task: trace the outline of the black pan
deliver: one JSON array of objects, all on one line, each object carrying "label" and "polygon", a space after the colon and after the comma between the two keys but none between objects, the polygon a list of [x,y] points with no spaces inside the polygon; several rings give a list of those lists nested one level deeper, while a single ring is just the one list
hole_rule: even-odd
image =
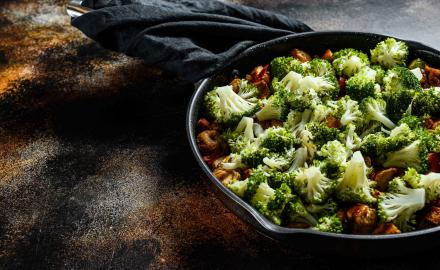
[{"label": "black pan", "polygon": [[[187,114],[187,133],[191,148],[200,166],[206,174],[218,196],[226,206],[240,218],[261,233],[286,245],[301,249],[312,251],[345,255],[389,256],[429,249],[437,246],[440,242],[440,227],[393,235],[356,235],[325,233],[309,229],[301,229],[281,227],[270,222],[251,206],[229,190],[214,176],[209,168],[204,162],[196,143],[196,124],[198,119],[203,116],[203,100],[204,94],[215,86],[228,84],[236,70],[242,75],[249,73],[255,66],[268,64],[275,57],[285,55],[293,48],[300,48],[311,54],[321,54],[328,48],[333,51],[344,48],[351,47],[367,52],[388,36],[369,33],[332,31],[334,32],[313,32],[293,35],[281,38],[252,47],[241,54],[227,67],[220,71],[216,75],[201,81],[191,99]],[[417,42],[406,41],[410,49],[409,60],[419,57],[423,59],[432,66],[440,68],[440,51]]]}]

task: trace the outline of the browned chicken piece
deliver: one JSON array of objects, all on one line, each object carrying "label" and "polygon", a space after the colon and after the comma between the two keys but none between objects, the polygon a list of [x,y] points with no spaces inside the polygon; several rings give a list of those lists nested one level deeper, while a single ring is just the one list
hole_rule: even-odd
[{"label": "browned chicken piece", "polygon": [[434,206],[432,206],[430,210],[424,215],[424,219],[430,223],[436,226],[439,226],[440,224],[440,207]]},{"label": "browned chicken piece", "polygon": [[226,162],[231,158],[228,156],[221,156],[217,158],[212,162],[212,168],[216,168],[224,162]]},{"label": "browned chicken piece", "polygon": [[371,179],[377,183],[377,186],[380,191],[385,191],[388,185],[388,182],[392,180],[399,172],[400,171],[396,168],[389,168],[378,171],[376,171]]},{"label": "browned chicken piece", "polygon": [[241,82],[240,78],[236,78],[232,80],[230,84],[231,85],[234,92],[237,93],[239,92],[240,88],[240,82]]},{"label": "browned chicken piece", "polygon": [[227,185],[232,183],[235,181],[239,180],[241,177],[240,173],[234,170],[226,170],[220,166],[216,168],[215,168],[213,172],[214,176],[219,180],[225,185]]},{"label": "browned chicken piece", "polygon": [[352,233],[359,234],[367,234],[372,232],[376,225],[377,218],[375,209],[368,206],[364,204],[356,204],[348,209],[346,212],[346,219],[348,224],[351,229]]},{"label": "browned chicken piece", "polygon": [[372,196],[376,198],[379,198],[383,193],[377,189],[373,189],[372,192]]},{"label": "browned chicken piece", "polygon": [[429,118],[425,118],[423,121],[423,126],[427,129],[432,129],[434,124],[434,122],[430,116]]},{"label": "browned chicken piece", "polygon": [[326,123],[328,127],[333,128],[340,128],[342,126],[340,122],[336,117],[329,115],[327,116],[326,117]]},{"label": "browned chicken piece", "polygon": [[207,119],[203,118],[202,118],[197,121],[197,125],[202,131],[210,129],[210,123]]},{"label": "browned chicken piece", "polygon": [[267,66],[259,66],[255,67],[249,75],[246,75],[246,79],[251,82],[254,83],[261,81],[265,81],[266,83],[270,83],[270,79],[269,70],[268,72],[269,65],[265,65]]},{"label": "browned chicken piece", "polygon": [[440,70],[438,69],[432,68],[427,65],[425,67],[425,73],[427,74],[427,78],[429,86],[433,86],[436,87],[440,86]]},{"label": "browned chicken piece", "polygon": [[206,155],[221,152],[222,148],[222,144],[219,131],[213,130],[205,130],[198,134],[197,138],[197,142],[200,150],[202,153]]},{"label": "browned chicken piece", "polygon": [[327,49],[322,56],[321,59],[326,60],[332,62],[334,60],[332,51],[329,49]]},{"label": "browned chicken piece", "polygon": [[246,179],[251,175],[252,171],[253,170],[249,168],[245,168],[247,169],[242,170],[241,175],[242,175],[242,179]]},{"label": "browned chicken piece", "polygon": [[372,234],[378,235],[381,234],[399,234],[402,232],[392,223],[381,223],[383,224],[379,224],[374,230]]},{"label": "browned chicken piece", "polygon": [[269,86],[267,82],[263,80],[256,82],[253,84],[259,89],[259,93],[258,98],[261,99],[266,99],[270,94],[270,90]]},{"label": "browned chicken piece", "polygon": [[302,63],[310,61],[311,59],[310,55],[308,54],[304,51],[299,49],[293,49],[290,53],[291,56],[297,59]]}]

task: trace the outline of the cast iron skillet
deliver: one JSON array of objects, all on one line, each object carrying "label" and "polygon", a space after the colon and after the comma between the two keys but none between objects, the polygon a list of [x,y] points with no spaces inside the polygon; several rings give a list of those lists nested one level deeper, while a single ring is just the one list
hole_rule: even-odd
[{"label": "cast iron skillet", "polygon": [[[440,227],[393,235],[354,235],[325,233],[312,230],[281,227],[273,224],[247,203],[230,191],[214,176],[209,168],[204,162],[196,142],[196,121],[203,116],[203,97],[206,92],[212,90],[214,86],[225,85],[231,81],[233,70],[238,70],[241,76],[250,72],[255,66],[268,64],[275,57],[285,55],[293,48],[300,48],[312,55],[316,54],[321,55],[328,47],[333,51],[344,48],[351,47],[367,52],[387,36],[369,33],[332,31],[334,32],[312,32],[292,35],[267,42],[250,48],[233,60],[231,64],[213,76],[202,81],[191,98],[187,114],[187,134],[191,148],[199,164],[208,177],[218,196],[226,206],[240,218],[249,224],[262,234],[289,246],[310,251],[348,255],[384,256],[400,254],[428,249],[438,245],[436,240],[440,235]],[[406,41],[410,49],[409,61],[419,56],[432,66],[440,68],[440,52],[421,43],[410,41]]]}]

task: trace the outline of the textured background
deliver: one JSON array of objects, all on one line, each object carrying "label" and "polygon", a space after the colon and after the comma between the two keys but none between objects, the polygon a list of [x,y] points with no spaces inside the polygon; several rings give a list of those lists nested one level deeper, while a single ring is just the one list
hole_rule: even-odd
[{"label": "textured background", "polygon": [[[184,126],[185,110],[193,87],[153,67],[148,67],[138,61],[104,50],[70,26],[64,8],[65,1],[1,0],[0,8],[0,269],[92,269],[244,268],[299,268],[340,269],[341,265],[359,269],[413,269],[417,268],[438,269],[435,251],[423,256],[371,261],[343,258],[324,258],[294,250],[286,250],[259,235],[223,207],[210,190],[207,180],[197,166],[188,146]],[[393,1],[339,1],[335,0],[289,1],[258,0],[241,2],[298,17],[318,30],[339,29],[373,31],[418,40],[440,48],[439,2],[435,0]]]}]

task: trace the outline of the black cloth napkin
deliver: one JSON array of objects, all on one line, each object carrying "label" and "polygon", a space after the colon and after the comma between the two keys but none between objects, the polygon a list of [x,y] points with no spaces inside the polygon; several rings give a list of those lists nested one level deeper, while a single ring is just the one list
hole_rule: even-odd
[{"label": "black cloth napkin", "polygon": [[104,47],[124,53],[128,55],[144,59],[147,64],[152,64],[174,73],[189,81],[194,82],[210,75],[224,66],[241,52],[252,46],[269,40],[299,32],[313,31],[308,26],[294,19],[278,14],[237,4],[208,0],[86,0],[82,4],[95,10],[72,20],[72,24],[91,38],[97,41]]}]

